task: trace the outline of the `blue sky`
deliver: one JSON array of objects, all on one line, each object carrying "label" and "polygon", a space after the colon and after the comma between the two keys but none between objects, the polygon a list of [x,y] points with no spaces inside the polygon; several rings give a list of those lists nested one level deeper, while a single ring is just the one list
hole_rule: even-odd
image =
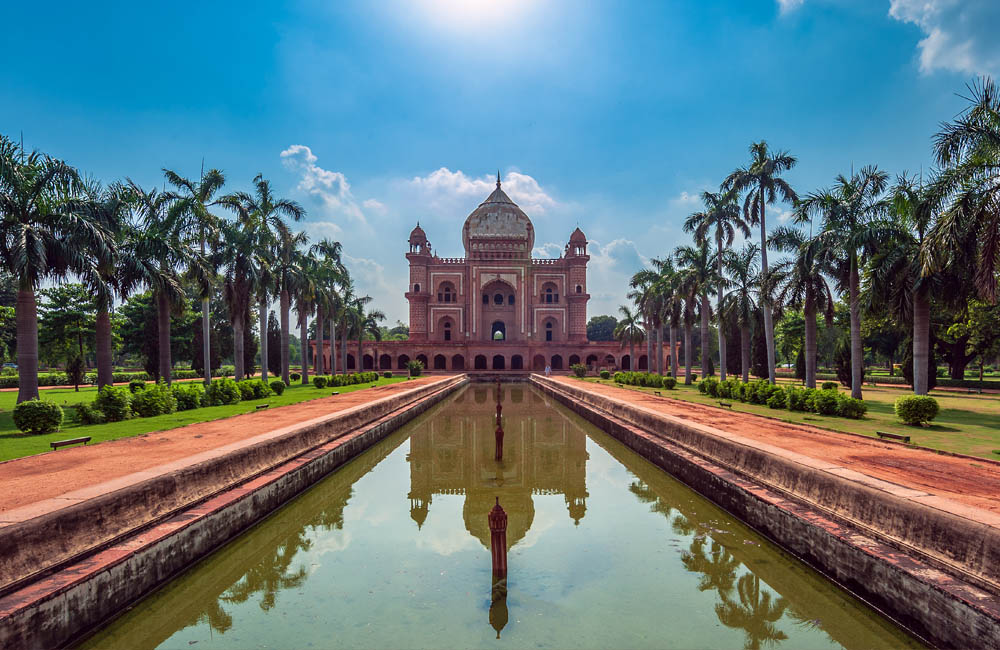
[{"label": "blue sky", "polygon": [[509,192],[536,223],[538,255],[557,255],[577,224],[592,240],[591,315],[612,312],[624,299],[624,282],[648,257],[664,255],[686,240],[679,223],[698,207],[697,196],[746,160],[749,142],[761,139],[800,158],[789,178],[801,193],[817,189],[852,167],[875,163],[893,173],[931,168],[930,140],[939,122],[952,118],[964,104],[957,94],[977,75],[1000,72],[1000,3],[995,0],[747,0],[684,2],[585,2],[568,0],[321,2],[310,0],[280,3],[170,3],[94,2],[17,3],[4,8],[5,33],[0,45],[0,131],[68,161],[104,181],[128,176],[145,185],[162,183],[162,166],[196,177],[201,162],[225,170],[231,189],[245,189],[259,171],[310,211],[305,228],[314,236],[341,239],[360,288],[374,296],[392,319],[405,319],[405,239],[418,219],[441,256],[461,256],[460,229],[464,218],[488,193],[498,167]]}]

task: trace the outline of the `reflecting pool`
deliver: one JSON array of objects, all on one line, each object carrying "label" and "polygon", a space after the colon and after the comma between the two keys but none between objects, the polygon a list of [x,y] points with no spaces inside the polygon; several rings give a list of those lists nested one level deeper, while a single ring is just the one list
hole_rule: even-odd
[{"label": "reflecting pool", "polygon": [[[93,648],[427,648],[431,647],[662,648],[897,648],[920,646],[891,623],[601,431],[526,385],[501,385],[503,460],[495,460],[497,387],[473,384],[424,414],[141,603],[83,644]],[[491,566],[489,513],[498,501],[507,516],[507,581],[495,589]]]}]

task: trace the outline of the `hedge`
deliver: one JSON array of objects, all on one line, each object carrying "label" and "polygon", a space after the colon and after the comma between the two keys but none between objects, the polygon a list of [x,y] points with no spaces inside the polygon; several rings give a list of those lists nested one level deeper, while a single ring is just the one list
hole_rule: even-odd
[{"label": "hedge", "polygon": [[663,376],[653,373],[626,371],[619,371],[614,374],[614,379],[616,383],[646,387],[673,389],[676,385],[676,381],[673,377]]},{"label": "hedge", "polygon": [[162,381],[156,384],[151,385],[133,395],[131,404],[133,412],[140,417],[151,417],[175,412],[177,408],[177,400],[168,386]]},{"label": "hedge", "polygon": [[792,386],[783,387],[772,385],[766,380],[760,379],[744,382],[733,377],[721,382],[711,376],[698,383],[698,391],[715,398],[732,399],[759,405],[766,405],[773,409],[787,409],[792,411],[811,412],[823,415],[834,415],[854,419],[861,419],[867,411],[867,407],[862,400],[851,398],[835,388],[822,390],[803,388]]}]

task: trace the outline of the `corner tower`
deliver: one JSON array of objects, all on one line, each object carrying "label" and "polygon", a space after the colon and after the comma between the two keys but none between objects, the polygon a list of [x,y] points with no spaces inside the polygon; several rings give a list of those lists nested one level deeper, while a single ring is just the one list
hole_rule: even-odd
[{"label": "corner tower", "polygon": [[409,289],[405,295],[409,303],[409,339],[417,341],[426,340],[428,328],[427,317],[427,308],[431,293],[431,289],[428,283],[428,266],[432,260],[431,247],[425,233],[418,223],[411,232],[409,238],[409,251],[406,255],[410,265]]},{"label": "corner tower", "polygon": [[587,250],[588,241],[578,226],[571,235],[565,250],[565,260],[568,267],[569,282],[567,288],[567,298],[569,305],[569,339],[574,342],[587,342],[586,324],[587,306],[590,296],[587,292],[587,265],[590,259]]}]

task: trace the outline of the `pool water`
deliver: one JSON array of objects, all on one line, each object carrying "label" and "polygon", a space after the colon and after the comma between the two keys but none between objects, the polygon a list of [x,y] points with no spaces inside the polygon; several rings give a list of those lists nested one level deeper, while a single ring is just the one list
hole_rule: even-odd
[{"label": "pool water", "polygon": [[[497,387],[473,384],[431,409],[118,618],[83,644],[86,648],[524,648],[896,648],[920,646],[896,626],[606,434],[525,384],[505,384],[498,389],[503,408],[503,460],[494,460]],[[498,500],[507,515],[508,577],[494,588],[487,514]]]}]

